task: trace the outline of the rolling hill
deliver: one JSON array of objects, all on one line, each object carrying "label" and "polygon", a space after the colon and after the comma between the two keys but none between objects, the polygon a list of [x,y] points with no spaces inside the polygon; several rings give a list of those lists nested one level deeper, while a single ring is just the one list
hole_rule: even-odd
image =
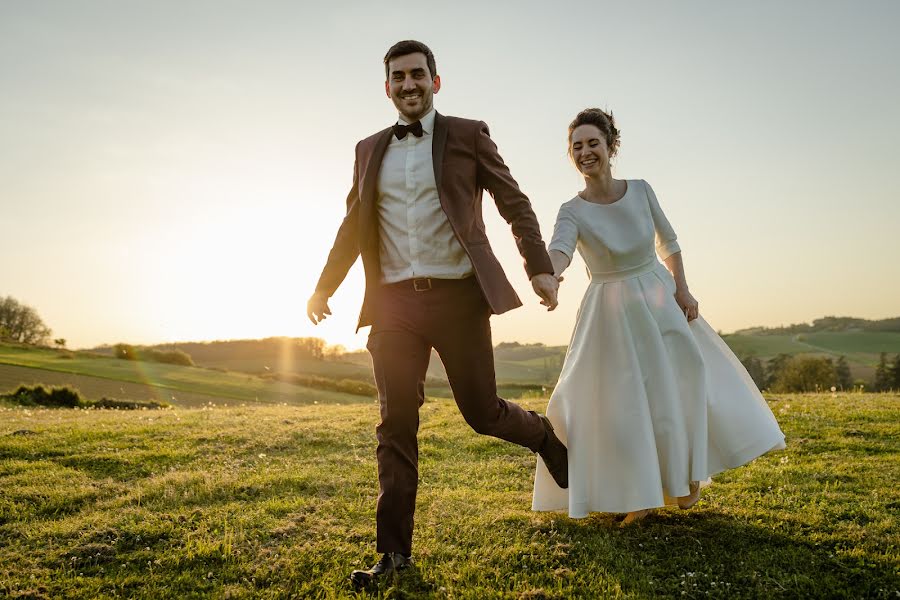
[{"label": "rolling hill", "polygon": [[[191,355],[196,367],[116,359],[111,346],[75,352],[0,343],[0,392],[21,383],[72,384],[90,398],[106,397],[135,400],[164,400],[191,407],[212,402],[303,404],[322,401],[370,402],[371,396],[342,393],[328,389],[321,382],[373,382],[369,354],[364,351],[339,353],[323,351],[325,343],[314,338],[270,338],[262,340],[168,344],[149,347],[160,350],[180,350]],[[871,382],[880,353],[900,354],[900,331],[894,331],[896,320],[873,321],[828,317],[806,324],[775,328],[753,328],[722,336],[738,357],[754,356],[765,361],[779,354],[823,356],[835,359],[845,355],[853,378]],[[567,347],[512,343],[497,344],[494,354],[498,385],[504,397],[544,395],[558,378]],[[444,398],[452,395],[440,359],[434,354],[428,370],[427,394]],[[275,374],[288,374],[287,381],[274,380]],[[297,375],[318,381],[297,381]],[[884,323],[885,332],[876,329]]]},{"label": "rolling hill", "polygon": [[264,378],[245,373],[228,372],[211,368],[182,366],[148,362],[130,361],[78,352],[61,352],[50,349],[0,343],[0,392],[8,391],[20,384],[72,385],[89,399],[98,400],[103,397],[141,401],[152,400],[168,402],[177,406],[196,406],[210,403],[253,404],[309,404],[323,402],[357,403],[372,401],[370,397],[331,391]]}]

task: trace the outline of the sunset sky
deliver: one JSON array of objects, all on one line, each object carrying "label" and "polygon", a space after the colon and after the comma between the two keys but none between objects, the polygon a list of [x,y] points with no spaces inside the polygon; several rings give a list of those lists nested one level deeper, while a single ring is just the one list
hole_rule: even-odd
[{"label": "sunset sky", "polygon": [[[359,263],[330,303],[335,315],[314,328],[304,310],[342,217],[357,141],[391,124],[397,116],[384,93],[382,56],[394,41],[415,37],[432,46],[443,86],[434,103],[441,113],[484,120],[513,174],[532,202],[548,242],[558,207],[581,189],[582,181],[566,157],[566,125],[580,109],[593,105],[613,110],[623,137],[614,175],[650,181],[679,236],[690,286],[707,320],[719,331],[805,321],[828,314],[878,318],[900,315],[900,34],[900,3],[893,1],[631,2],[453,2],[401,5],[370,2],[35,0],[0,2],[0,291],[31,306],[69,346],[313,335],[352,348],[363,347],[367,330],[353,333],[363,291]],[[560,309],[548,315],[533,296],[508,228],[486,195],[485,212],[491,243],[526,306],[493,319],[494,340],[567,344],[587,278],[578,258],[563,285]]]}]

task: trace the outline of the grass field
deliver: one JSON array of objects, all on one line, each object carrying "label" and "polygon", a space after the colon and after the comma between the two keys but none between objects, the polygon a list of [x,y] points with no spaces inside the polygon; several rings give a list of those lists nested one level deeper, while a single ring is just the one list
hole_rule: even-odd
[{"label": "grass field", "polygon": [[[345,402],[361,402],[360,396],[315,389],[261,378],[246,374],[147,362],[121,360],[113,358],[94,358],[75,353],[73,357],[53,350],[0,345],[0,382],[9,380],[10,386],[0,388],[0,393],[19,383],[41,382],[41,379],[55,379],[54,383],[70,382],[89,398],[96,399],[109,393],[120,399],[143,400],[146,393],[158,394],[158,398],[176,403],[180,394],[187,400],[191,394],[219,398],[222,402],[271,404],[278,403]],[[71,376],[49,375],[45,378],[41,374],[31,373],[29,382],[20,380],[13,383],[21,371],[12,372],[8,367],[23,367]],[[116,390],[124,388],[124,384],[135,384],[138,388],[128,388],[142,397],[121,396]]]},{"label": "grass field", "polygon": [[733,334],[723,336],[724,340],[737,356],[754,355],[761,358],[768,358],[782,353],[789,354],[809,353],[813,351],[809,346],[796,342],[791,335],[754,335]]},{"label": "grass field", "polygon": [[873,367],[877,362],[878,353],[885,352],[891,354],[900,353],[900,333],[878,332],[818,332],[820,333],[803,334],[800,338],[802,342],[836,354],[859,355],[866,355],[874,358],[871,363]]},{"label": "grass field", "polygon": [[206,405],[227,403],[230,399],[182,391],[175,391],[150,385],[118,381],[96,377],[49,371],[41,369],[0,364],[0,394],[16,389],[20,385],[41,385],[62,387],[66,386],[76,388],[85,399],[97,400],[104,398],[124,399],[141,402],[165,402],[182,407],[197,407]]},{"label": "grass field", "polygon": [[[723,335],[724,340],[739,357],[752,356],[766,360],[779,354],[825,356],[833,359],[845,355],[850,367],[852,379],[871,384],[880,352],[900,354],[900,333],[865,331],[842,331],[783,335],[770,335],[758,333],[740,333]],[[252,374],[279,372],[338,379],[349,379],[373,382],[370,358],[365,351],[346,354],[340,359],[316,360],[266,347],[262,352],[230,357],[223,351],[200,353],[206,359],[196,361],[203,367]],[[565,346],[543,347],[520,346],[511,348],[507,345],[495,349],[495,367],[497,380],[502,385],[524,383],[554,385],[558,377],[566,350]],[[119,378],[125,368],[121,365],[111,366],[85,359],[77,352],[67,366],[53,350],[45,350],[47,354],[26,365],[49,369],[81,369],[80,374]],[[428,371],[430,389],[435,395],[450,396],[446,383],[441,390],[434,384],[434,380],[447,380],[446,374],[437,355],[433,353]],[[22,349],[0,346],[0,363],[22,361]],[[507,397],[516,398],[521,394],[511,388]],[[106,372],[94,372],[100,365]],[[138,380],[131,373],[132,381]]]},{"label": "grass field", "polygon": [[[367,398],[279,382],[236,371],[224,372],[220,366],[214,368],[190,367],[90,356],[80,353],[67,353],[45,348],[13,346],[0,344],[0,392],[9,390],[20,384],[46,383],[52,385],[70,385],[79,389],[86,398],[99,399],[105,396],[139,401],[160,400],[183,406],[198,406],[209,402],[224,403],[255,403],[362,402]],[[303,369],[302,374],[334,378],[347,378],[372,381],[371,366],[367,365],[329,361],[296,361]],[[503,381],[523,382],[542,381],[540,376],[521,377],[520,369],[514,365],[515,377],[511,377],[508,369],[498,362],[499,392],[504,398],[518,398],[529,392],[503,385]],[[450,387],[429,385],[428,394],[440,397],[453,397]],[[438,358],[434,356],[429,374],[437,379],[447,378]],[[242,369],[252,366],[249,361],[220,361]]]},{"label": "grass field", "polygon": [[[259,406],[151,411],[29,410],[8,407],[0,411],[0,596],[21,598],[352,598],[346,579],[349,570],[374,560],[375,465],[373,432],[378,407],[371,401],[352,405]],[[769,401],[786,434],[789,448],[717,477],[694,511],[664,510],[640,524],[621,530],[611,515],[597,514],[583,520],[529,512],[534,456],[520,448],[472,433],[450,400],[428,400],[420,413],[420,480],[415,545],[416,568],[365,597],[420,598],[769,598],[824,597],[893,598],[900,595],[900,540],[898,534],[900,455],[900,395],[776,396]],[[547,400],[527,400],[527,407],[542,410]]]}]

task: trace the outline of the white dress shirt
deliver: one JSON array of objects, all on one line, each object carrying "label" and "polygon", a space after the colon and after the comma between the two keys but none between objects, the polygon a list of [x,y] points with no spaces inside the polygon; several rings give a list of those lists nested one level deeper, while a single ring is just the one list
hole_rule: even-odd
[{"label": "white dress shirt", "polygon": [[[441,206],[435,180],[432,154],[435,113],[433,109],[421,119],[423,134],[420,138],[410,133],[400,141],[393,135],[382,162],[378,182],[378,205],[382,283],[390,283],[420,277],[460,279],[474,274],[472,263],[456,237],[446,215]],[[402,117],[397,122],[409,125]]]}]

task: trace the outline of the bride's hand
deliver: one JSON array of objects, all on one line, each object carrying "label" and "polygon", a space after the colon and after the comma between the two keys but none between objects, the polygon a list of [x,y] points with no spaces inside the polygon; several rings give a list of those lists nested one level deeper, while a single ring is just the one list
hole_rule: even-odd
[{"label": "bride's hand", "polygon": [[687,288],[677,288],[674,297],[677,304],[683,311],[688,322],[695,320],[699,315],[699,305],[697,300],[692,295]]}]

